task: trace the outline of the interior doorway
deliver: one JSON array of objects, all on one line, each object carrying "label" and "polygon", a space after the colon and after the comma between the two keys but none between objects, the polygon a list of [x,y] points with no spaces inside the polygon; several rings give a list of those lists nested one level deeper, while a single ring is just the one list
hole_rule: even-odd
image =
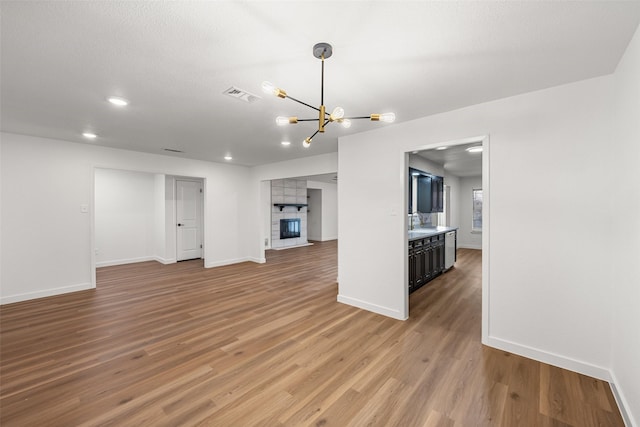
[{"label": "interior doorway", "polygon": [[[197,177],[168,175],[161,173],[95,167],[93,173],[93,195],[91,208],[91,270],[93,287],[97,287],[96,268],[106,266],[151,261],[169,264],[178,262],[178,244],[185,248],[180,259],[204,258],[205,179]],[[189,182],[183,186],[182,197],[187,203],[182,206],[183,219],[187,219],[196,226],[186,233],[179,242],[177,236],[178,223],[188,224],[177,220],[178,181]]]},{"label": "interior doorway", "polygon": [[[488,135],[430,144],[413,149],[405,154],[407,171],[417,156],[424,167],[437,169],[431,173],[444,176],[444,200],[445,206],[443,214],[433,214],[437,219],[433,218],[430,225],[454,227],[458,228],[458,248],[482,250],[482,268],[481,272],[482,290],[482,337],[488,336],[489,272],[489,181],[489,137]],[[473,213],[471,206],[471,188],[482,188],[484,199],[482,210],[483,228],[480,234],[472,229]],[[407,249],[406,278],[407,284],[409,280],[409,249]],[[405,229],[409,229],[411,222],[411,215],[407,215]],[[409,191],[409,177],[404,188]],[[409,313],[409,298],[407,298],[407,313]],[[408,206],[409,193],[404,203]],[[406,237],[407,247],[410,240]]]}]

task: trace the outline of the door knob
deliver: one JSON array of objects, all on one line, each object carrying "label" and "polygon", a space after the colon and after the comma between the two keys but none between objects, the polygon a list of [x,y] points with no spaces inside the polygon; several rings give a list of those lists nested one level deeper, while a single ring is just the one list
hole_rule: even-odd
[{"label": "door knob", "polygon": [[185,224],[179,223],[178,222],[177,226],[182,226]]}]

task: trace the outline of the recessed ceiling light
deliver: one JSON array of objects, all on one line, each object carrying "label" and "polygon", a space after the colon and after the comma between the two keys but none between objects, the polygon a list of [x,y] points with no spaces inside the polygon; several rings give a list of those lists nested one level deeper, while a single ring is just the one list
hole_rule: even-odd
[{"label": "recessed ceiling light", "polygon": [[229,161],[233,159],[232,156],[228,155],[223,158],[228,161]]},{"label": "recessed ceiling light", "polygon": [[286,146],[288,146],[292,143],[289,141],[283,141],[282,140],[281,145]]},{"label": "recessed ceiling light", "polygon": [[445,150],[449,147],[445,146],[439,146],[441,147],[437,147],[436,150]]},{"label": "recessed ceiling light", "polygon": [[465,150],[471,153],[476,153],[484,151],[482,146],[473,146],[468,148]]},{"label": "recessed ceiling light", "polygon": [[91,132],[85,132],[82,134],[85,138],[89,139],[93,139],[97,138],[97,135]]},{"label": "recessed ceiling light", "polygon": [[412,151],[412,154],[418,154],[418,151]]},{"label": "recessed ceiling light", "polygon": [[118,97],[109,97],[108,100],[111,104],[118,106],[124,106],[128,105],[129,102],[126,99]]}]

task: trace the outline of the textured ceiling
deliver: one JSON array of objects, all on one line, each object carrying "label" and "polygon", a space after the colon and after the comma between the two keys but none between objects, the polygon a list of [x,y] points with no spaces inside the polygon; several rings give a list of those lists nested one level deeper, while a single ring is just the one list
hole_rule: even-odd
[{"label": "textured ceiling", "polygon": [[448,173],[460,177],[473,177],[482,175],[482,152],[476,152],[474,153],[466,151],[468,147],[482,145],[481,141],[471,143],[452,146],[442,150],[431,149],[417,152],[416,154],[432,162],[443,166],[444,170]]},{"label": "textured ceiling", "polygon": [[[231,154],[235,164],[254,165],[337,151],[337,137],[389,124],[359,121],[349,130],[331,124],[308,150],[299,143],[314,130],[312,122],[278,128],[273,119],[278,115],[315,116],[314,111],[262,93],[259,84],[267,79],[302,101],[319,105],[320,62],[311,55],[314,43],[324,41],[334,45],[334,55],[326,61],[325,103],[329,109],[340,104],[349,115],[366,115],[376,112],[395,111],[398,122],[613,72],[640,20],[640,2],[279,2],[237,2],[1,1],[1,127],[3,131],[88,143],[80,134],[89,129],[100,135],[93,144],[168,155],[164,147],[186,152],[175,156],[223,162],[224,155]],[[263,97],[257,102],[248,104],[221,94],[232,85]],[[130,106],[118,109],[104,101],[108,95],[117,95],[130,99]],[[291,140],[290,147],[282,147],[280,141]]]}]

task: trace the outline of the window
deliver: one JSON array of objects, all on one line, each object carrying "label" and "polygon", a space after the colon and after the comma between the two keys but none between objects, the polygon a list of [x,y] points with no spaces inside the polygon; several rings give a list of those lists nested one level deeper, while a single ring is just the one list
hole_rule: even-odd
[{"label": "window", "polygon": [[482,232],[482,189],[472,189],[472,232]]}]

